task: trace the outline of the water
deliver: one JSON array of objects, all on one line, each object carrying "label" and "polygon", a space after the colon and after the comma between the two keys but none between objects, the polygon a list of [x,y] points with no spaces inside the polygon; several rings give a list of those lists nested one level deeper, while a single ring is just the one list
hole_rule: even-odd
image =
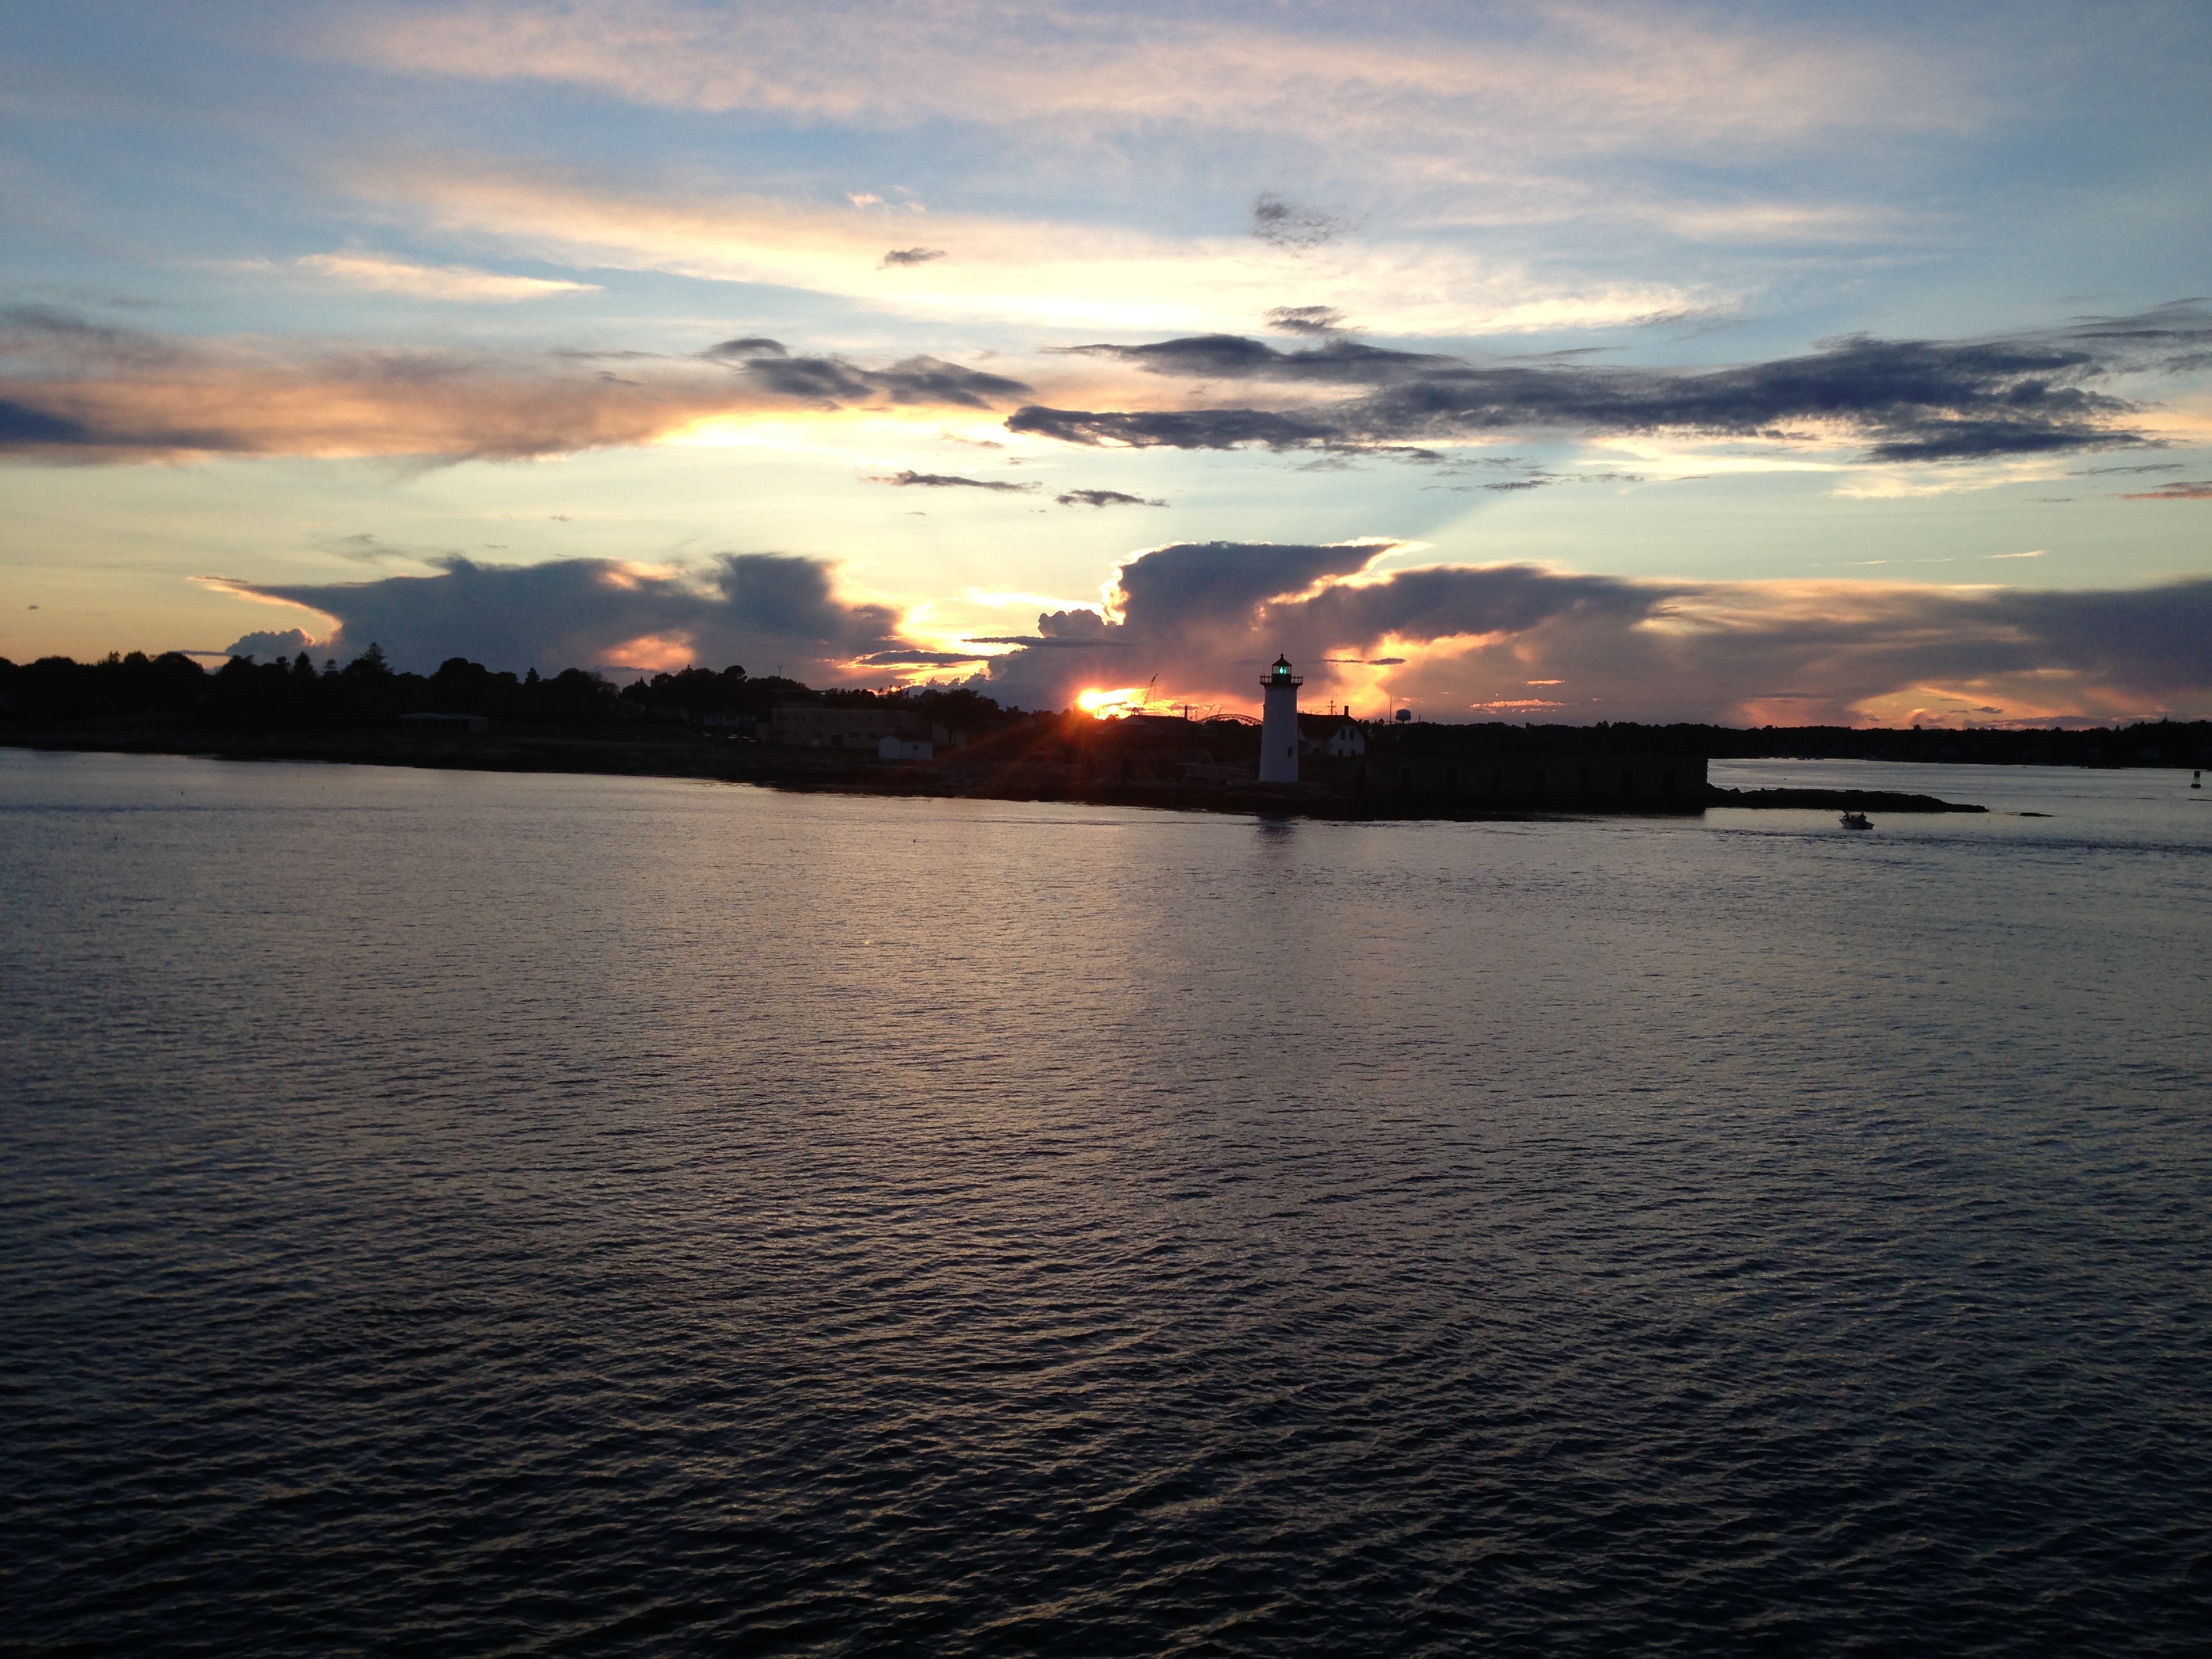
[{"label": "water", "polygon": [[2212,1132],[2206,1022],[2212,811],[2179,775],[1765,763],[1715,767],[1716,781],[1911,787],[2051,817],[1888,818],[1849,834],[1829,814],[1711,812],[1704,822],[1335,825],[1022,804],[798,797],[697,783],[0,753],[2,1512],[8,1650],[28,1653],[1401,1654],[2197,1651],[2212,1610]]}]

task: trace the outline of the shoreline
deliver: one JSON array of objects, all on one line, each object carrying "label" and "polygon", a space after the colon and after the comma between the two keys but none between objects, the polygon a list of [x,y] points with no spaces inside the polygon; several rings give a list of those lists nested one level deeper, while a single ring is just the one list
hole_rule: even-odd
[{"label": "shoreline", "polygon": [[0,745],[33,751],[138,754],[250,762],[291,762],[590,776],[661,777],[749,784],[796,793],[836,793],[899,798],[1044,801],[1356,822],[1401,820],[1523,822],[1559,818],[1698,817],[1708,809],[1863,811],[1913,814],[1984,813],[1984,806],[1903,792],[1774,788],[1745,791],[1707,785],[1674,801],[1621,805],[1563,796],[1507,805],[1431,793],[1351,793],[1316,783],[1128,781],[1076,775],[1054,780],[1000,777],[959,766],[957,750],[941,762],[888,763],[819,750],[726,745],[696,740],[619,740],[509,734],[420,738],[372,736],[146,732],[0,733]]}]

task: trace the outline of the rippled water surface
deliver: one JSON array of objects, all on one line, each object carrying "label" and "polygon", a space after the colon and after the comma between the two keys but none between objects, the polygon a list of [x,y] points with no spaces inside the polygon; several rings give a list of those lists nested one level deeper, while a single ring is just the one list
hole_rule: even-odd
[{"label": "rippled water surface", "polygon": [[1715,780],[1921,788],[2008,810],[1839,830],[1832,814],[1712,812],[1703,821],[1340,826],[1038,805],[802,797],[696,783],[0,753],[0,1350],[7,1642],[28,1653],[2190,1653],[2212,1628],[2211,808],[2183,774],[1747,763]]}]

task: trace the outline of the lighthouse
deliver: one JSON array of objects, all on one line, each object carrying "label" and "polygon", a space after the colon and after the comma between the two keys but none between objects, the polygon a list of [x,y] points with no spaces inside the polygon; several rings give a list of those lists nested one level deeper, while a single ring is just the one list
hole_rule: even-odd
[{"label": "lighthouse", "polygon": [[1261,757],[1257,781],[1262,783],[1296,783],[1298,779],[1297,753],[1298,750],[1297,698],[1302,678],[1294,675],[1287,658],[1279,656],[1263,681],[1264,700]]}]

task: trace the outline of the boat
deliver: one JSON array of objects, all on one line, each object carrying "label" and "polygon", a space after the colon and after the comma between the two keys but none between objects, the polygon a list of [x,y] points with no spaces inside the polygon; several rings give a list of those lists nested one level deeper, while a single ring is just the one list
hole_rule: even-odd
[{"label": "boat", "polygon": [[1872,827],[1869,817],[1863,812],[1856,811],[1846,811],[1841,816],[1840,822],[1843,827],[1851,830],[1865,830]]}]

